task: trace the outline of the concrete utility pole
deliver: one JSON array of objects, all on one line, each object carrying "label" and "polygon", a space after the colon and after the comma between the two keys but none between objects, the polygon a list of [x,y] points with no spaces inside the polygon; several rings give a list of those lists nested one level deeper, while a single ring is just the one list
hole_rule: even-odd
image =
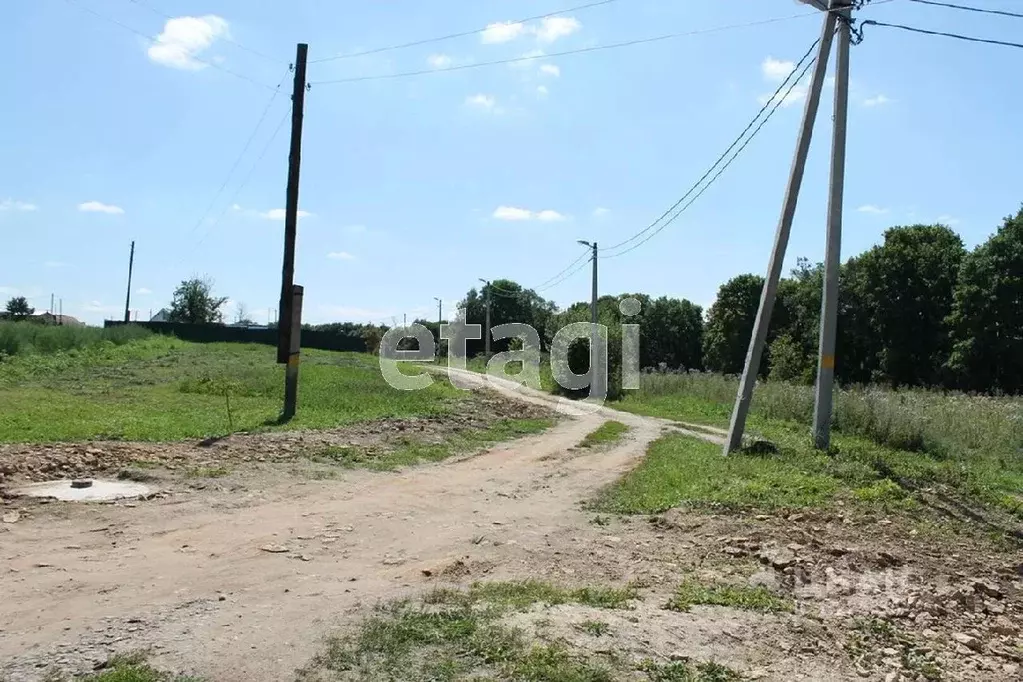
[{"label": "concrete utility pole", "polygon": [[292,101],[292,121],[286,197],[285,222],[285,235],[280,304],[280,314],[277,362],[282,364],[288,363],[292,346],[289,337],[294,326],[292,306],[293,298],[295,250],[297,231],[302,131],[304,108],[304,96],[306,89],[306,66],[308,45],[300,42],[297,46]]},{"label": "concrete utility pole", "polygon": [[485,302],[485,329],[483,330],[485,341],[485,354],[489,359],[491,352],[491,302],[490,281],[480,278],[479,281],[485,284],[484,290]]},{"label": "concrete utility pole", "polygon": [[833,12],[839,15],[836,57],[835,90],[830,187],[828,209],[828,228],[826,240],[826,254],[822,301],[818,369],[814,408],[813,429],[815,448],[822,449],[829,448],[834,379],[842,221],[846,149],[847,116],[849,93],[849,67],[851,36],[851,7],[846,0],[840,12]]},{"label": "concrete utility pole", "polygon": [[130,322],[130,310],[129,312],[130,302],[131,284],[134,258],[135,242],[131,241],[131,246],[129,263],[128,276],[124,321],[126,323]]},{"label": "concrete utility pole", "polygon": [[598,324],[598,246],[597,242],[590,243],[584,240],[577,240],[579,244],[583,245],[591,249],[592,275],[591,308],[591,325],[590,352],[590,372],[591,388],[599,390],[601,387],[597,385],[600,379],[597,369],[599,360],[598,344],[599,336],[596,325]]},{"label": "concrete utility pole", "polygon": [[442,322],[443,315],[442,314],[442,299],[434,297],[438,304],[438,329]]},{"label": "concrete utility pole", "polygon": [[[805,105],[803,117],[777,231],[751,339],[736,399],[731,417],[728,435],[724,449],[726,455],[740,446],[754,386],[757,379],[784,259],[813,132],[813,127],[818,110],[837,18],[837,12],[829,11],[825,14],[816,62]],[[831,0],[832,5],[837,4],[837,0]]]}]

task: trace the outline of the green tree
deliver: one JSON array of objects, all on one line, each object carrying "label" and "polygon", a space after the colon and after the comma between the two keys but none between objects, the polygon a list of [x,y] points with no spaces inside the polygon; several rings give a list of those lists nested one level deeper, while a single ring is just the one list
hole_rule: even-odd
[{"label": "green tree", "polygon": [[[790,277],[781,280],[769,331],[769,346],[767,350],[769,373],[772,378],[812,383],[816,375],[819,340],[820,314],[823,280],[823,263],[811,264],[807,258],[798,258],[796,267],[790,272]],[[782,367],[776,367],[776,363],[782,363]],[[781,354],[777,358],[776,351]]]},{"label": "green tree", "polygon": [[[485,301],[489,293],[491,301],[491,327],[508,323],[524,323],[533,326],[541,335],[541,341],[544,342],[543,333],[556,309],[554,302],[545,300],[533,291],[525,288],[512,280],[500,279],[485,285],[479,290],[472,288],[458,306],[464,316],[464,321],[469,324],[485,325],[486,315]],[[482,339],[478,341],[469,341],[467,345],[468,355],[474,355],[483,352],[486,343]],[[510,340],[492,341],[491,348],[492,352],[500,352],[508,349]],[[484,329],[482,333],[486,334],[488,330]]]},{"label": "green tree", "polygon": [[35,309],[29,306],[28,300],[23,296],[18,296],[10,298],[6,305],[6,311],[11,318],[15,320],[19,320],[34,314]]},{"label": "green tree", "polygon": [[952,351],[947,364],[963,388],[988,391],[997,390],[1013,393],[1023,392],[1023,208],[1014,216],[1007,217],[998,232],[964,258],[955,290],[952,310],[948,319],[953,343]]},{"label": "green tree", "polygon": [[870,328],[880,347],[875,378],[897,385],[935,385],[941,382],[950,350],[946,322],[952,307],[954,290],[965,251],[960,237],[948,227],[937,225],[915,225],[906,227],[893,227],[885,232],[884,243],[863,254],[856,265],[863,270],[859,284],[862,288],[861,304],[865,306]]},{"label": "green tree", "polygon": [[[751,274],[743,274],[733,278],[720,287],[716,301],[710,308],[704,329],[703,348],[703,363],[710,370],[726,373],[740,373],[743,368],[764,282],[762,277]],[[766,356],[760,370],[767,368]]]},{"label": "green tree", "polygon": [[209,277],[200,278],[194,277],[183,281],[174,292],[171,305],[170,318],[171,322],[178,322],[198,324],[212,324],[221,323],[223,319],[223,313],[221,309],[229,298],[217,297],[212,294],[214,283]]},{"label": "green tree", "polygon": [[699,369],[703,368],[703,323],[701,307],[685,299],[662,297],[654,299],[645,294],[625,294],[614,300],[616,307],[623,298],[631,297],[639,300],[642,306],[639,316],[626,318],[616,311],[618,323],[640,324],[640,367],[655,367],[662,362],[671,368]]}]

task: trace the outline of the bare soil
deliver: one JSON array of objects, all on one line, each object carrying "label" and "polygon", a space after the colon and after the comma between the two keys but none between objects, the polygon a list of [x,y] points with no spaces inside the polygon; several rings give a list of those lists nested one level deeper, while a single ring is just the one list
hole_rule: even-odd
[{"label": "bare soil", "polygon": [[[1023,659],[1023,558],[1018,547],[1000,545],[973,531],[924,530],[906,519],[838,510],[767,514],[674,510],[655,517],[611,517],[588,510],[583,503],[634,465],[652,441],[674,426],[665,421],[605,410],[568,416],[546,433],[499,445],[476,455],[384,474],[345,469],[338,478],[319,481],[286,468],[308,444],[363,442],[411,430],[429,439],[459,419],[369,426],[328,432],[262,434],[228,439],[214,445],[113,443],[66,446],[7,446],[0,451],[8,481],[104,474],[150,458],[164,467],[229,462],[239,478],[180,487],[177,478],[162,497],[114,504],[39,504],[9,498],[1,508],[0,557],[0,680],[39,681],[52,671],[86,672],[116,652],[149,648],[153,665],[218,681],[291,680],[335,630],[349,629],[376,603],[442,585],[529,578],[573,585],[639,584],[641,598],[632,611],[595,613],[582,605],[539,608],[516,617],[516,624],[543,637],[561,637],[582,651],[614,648],[634,658],[715,660],[755,680],[922,680],[933,670],[952,680],[1018,680]],[[701,580],[766,586],[795,600],[795,613],[768,615],[701,605],[683,613],[663,609],[679,581],[694,576]],[[544,414],[553,407],[550,397],[505,389],[480,396],[481,411]],[[590,453],[575,446],[609,416],[631,427],[622,442]],[[588,636],[573,625],[587,618],[607,621],[611,631],[603,637]]]}]

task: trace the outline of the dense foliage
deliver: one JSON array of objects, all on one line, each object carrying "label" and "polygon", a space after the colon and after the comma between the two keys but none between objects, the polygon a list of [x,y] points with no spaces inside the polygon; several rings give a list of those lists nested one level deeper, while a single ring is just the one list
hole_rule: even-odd
[{"label": "dense foliage", "polygon": [[[1023,211],[1006,219],[996,234],[968,254],[959,236],[943,225],[917,225],[891,228],[885,233],[883,243],[847,261],[841,268],[836,373],[842,384],[879,383],[894,386],[917,386],[1015,393],[1023,392]],[[769,346],[760,369],[762,376],[808,383],[815,377],[823,268],[801,260],[791,277],[782,280],[769,334]],[[706,369],[728,373],[740,372],[756,312],[762,278],[743,274],[724,284],[706,319],[704,355]]]},{"label": "dense foliage", "polygon": [[[929,387],[1012,393],[1023,393],[1023,210],[1006,219],[995,235],[969,253],[956,233],[944,225],[895,226],[885,232],[882,243],[848,260],[841,266],[836,373],[843,385],[877,383],[900,387]],[[690,300],[634,294],[601,297],[598,305],[600,321],[609,327],[612,369],[620,362],[621,324],[641,324],[640,363],[643,368],[702,369],[734,375],[742,370],[763,286],[762,276],[742,273],[723,284],[706,316]],[[816,375],[823,267],[801,258],[793,271],[780,282],[760,372],[761,376],[810,384]],[[561,325],[590,319],[589,303],[583,300],[559,312],[553,303],[511,281],[499,279],[492,284],[491,326],[513,321],[530,323],[540,331],[545,349]],[[468,322],[484,324],[486,288],[470,290],[460,305]],[[620,314],[619,303],[628,296],[641,301],[641,313],[630,318]],[[581,362],[587,358],[587,341],[580,341],[572,356]],[[483,351],[481,342],[470,346],[470,354]],[[494,352],[505,349],[494,343]]]}]

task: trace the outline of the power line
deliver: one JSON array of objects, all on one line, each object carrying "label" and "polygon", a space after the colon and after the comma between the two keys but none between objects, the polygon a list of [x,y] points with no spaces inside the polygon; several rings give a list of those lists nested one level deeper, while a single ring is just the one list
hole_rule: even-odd
[{"label": "power line", "polygon": [[[358,57],[390,51],[450,40],[482,33],[487,30],[490,26],[482,28],[399,44],[351,53],[341,54],[310,61],[310,64]],[[594,2],[548,13],[524,18],[505,23],[518,24],[540,20],[575,11],[580,11],[618,1],[616,0],[601,0]]]},{"label": "power line", "polygon": [[544,287],[537,289],[537,291],[545,291],[559,285],[572,277],[587,266],[590,262],[590,254],[588,253],[583,255],[585,259],[581,262],[573,269],[562,277]]},{"label": "power line", "polygon": [[902,30],[926,35],[946,37],[971,42],[1012,47],[1023,49],[1023,44],[1013,42],[982,38],[946,32],[936,31],[903,25],[867,20],[860,23],[860,32],[866,25],[894,28]]},{"label": "power line", "polygon": [[1006,16],[1016,18],[1023,18],[1023,14],[1000,10],[989,9],[943,2],[939,2],[932,0],[910,0],[910,2],[915,2],[920,4],[929,5],[973,12]]},{"label": "power line", "polygon": [[335,84],[400,78],[455,71],[537,60],[615,49],[685,37],[719,32],[729,30],[759,26],[812,16],[819,16],[819,12],[815,11],[811,13],[804,13],[755,21],[684,32],[671,33],[657,36],[569,50],[541,55],[525,55],[520,57],[457,65],[447,67],[369,76],[362,76],[313,82],[311,85]]},{"label": "power line", "polygon": [[808,62],[795,80],[791,83],[783,96],[775,101],[773,106],[766,117],[762,119],[752,133],[732,155],[703,188],[684,205],[680,208],[663,224],[643,239],[627,249],[616,254],[605,256],[605,258],[612,258],[624,255],[639,247],[651,239],[673,222],[707,190],[713,184],[744,150],[788,97],[816,61],[815,57]]},{"label": "power line", "polygon": [[262,112],[252,132],[249,136],[240,152],[231,166],[223,182],[214,195],[209,205],[189,232],[186,238],[191,236],[201,225],[213,209],[222,193],[226,188],[256,136],[268,114],[284,82],[291,71],[290,66],[278,84]]},{"label": "power line", "polygon": [[234,205],[235,201],[242,190],[246,186],[283,126],[288,119],[291,113],[291,107],[288,107],[280,121],[271,136],[267,141],[263,149],[240,184],[236,189],[222,211],[199,240],[193,247],[189,254],[201,245],[212,232],[231,206]]},{"label": "power line", "polygon": [[[237,47],[242,50],[269,61],[281,64],[283,60],[274,58],[246,46],[229,37],[222,36],[220,39]],[[169,20],[176,18],[141,0],[129,0],[127,1],[144,8],[157,15]]]},{"label": "power line", "polygon": [[536,293],[553,287],[569,278],[578,268],[564,277],[561,276],[585,259],[589,258],[590,253],[584,253],[558,273],[536,286],[529,288],[524,288],[518,291],[514,291],[503,289],[492,284],[489,286],[489,290],[499,296],[510,298],[515,298],[527,293],[532,292]]},{"label": "power line", "polygon": [[[93,9],[80,3],[76,0],[65,0],[66,3],[73,5],[86,12],[98,18],[120,27],[155,44],[158,40],[123,23],[118,20],[100,13]],[[213,62],[204,60],[194,55],[189,55],[190,59],[256,85],[267,89],[274,90],[272,86],[262,83],[242,74],[229,69]]]},{"label": "power line", "polygon": [[792,88],[802,77],[801,73],[794,82],[792,79],[810,56],[821,40],[817,39],[813,43],[775,91],[742,131],[700,178],[693,184],[687,192],[657,218],[645,228],[628,238],[601,250],[601,252],[613,251],[638,239],[653,229],[696,191],[700,186],[743,140],[747,134],[768,110],[777,102],[785,101],[783,96],[780,100],[779,96],[785,88],[789,86],[789,91],[784,95],[787,97]]}]

